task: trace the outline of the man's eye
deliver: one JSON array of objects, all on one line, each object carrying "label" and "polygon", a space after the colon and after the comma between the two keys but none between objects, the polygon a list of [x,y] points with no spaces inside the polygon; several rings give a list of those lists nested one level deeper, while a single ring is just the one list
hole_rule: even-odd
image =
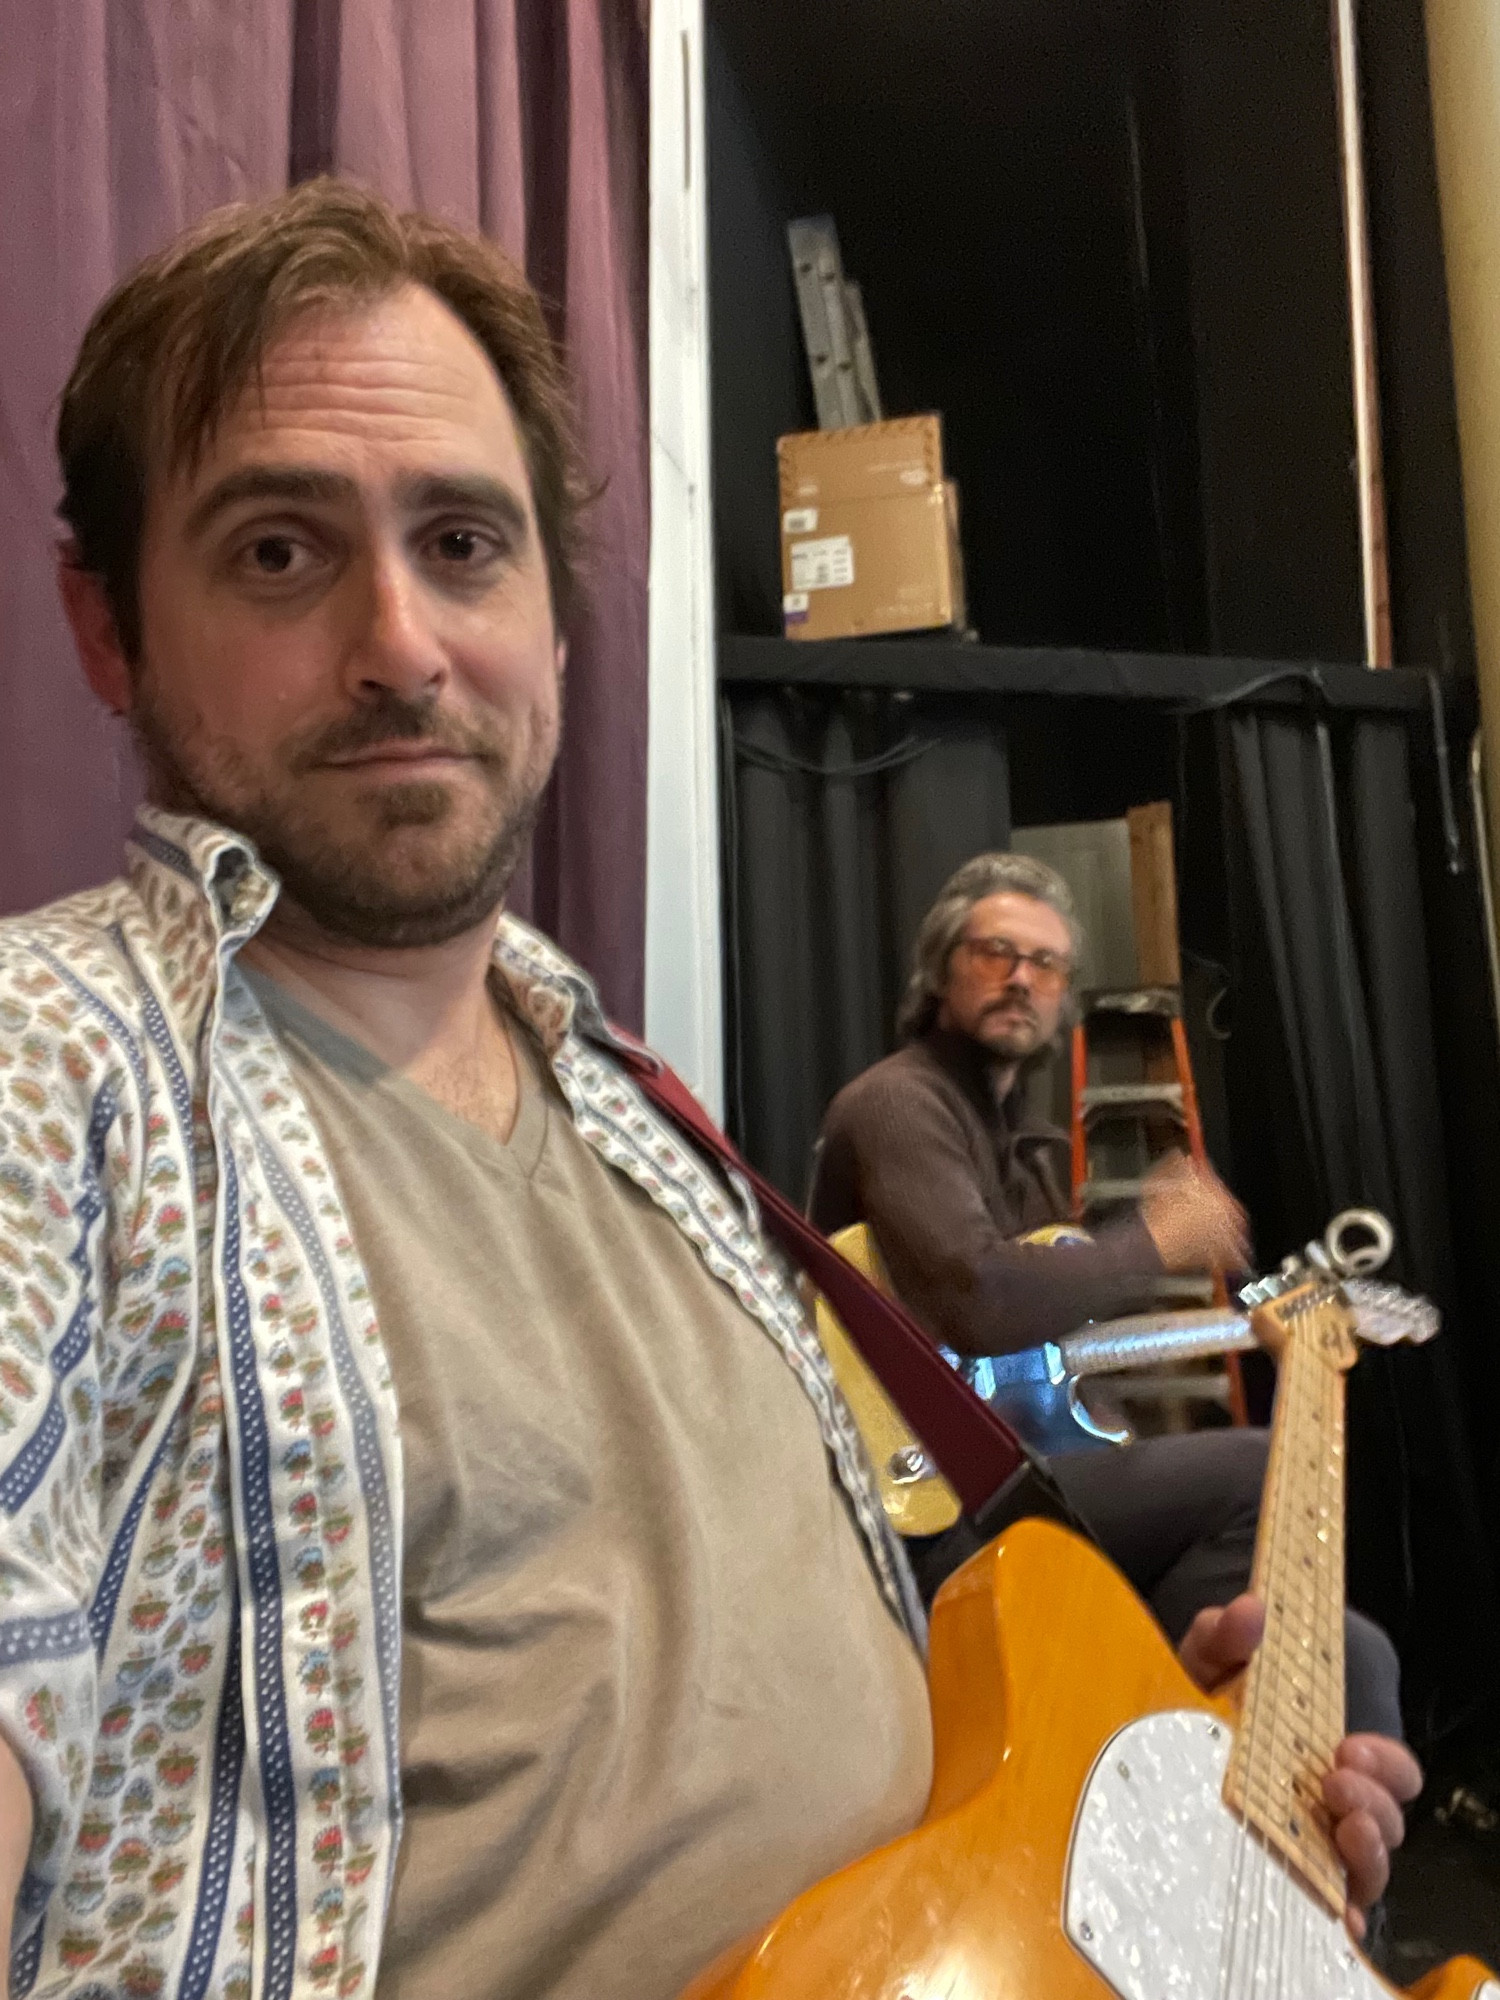
[{"label": "man's eye", "polygon": [[477,567],[496,553],[493,539],[473,528],[451,528],[440,532],[435,536],[432,547],[442,562],[456,566]]},{"label": "man's eye", "polygon": [[247,564],[255,574],[269,578],[282,578],[292,573],[298,564],[299,546],[291,537],[282,535],[265,535],[256,538],[246,549]]}]

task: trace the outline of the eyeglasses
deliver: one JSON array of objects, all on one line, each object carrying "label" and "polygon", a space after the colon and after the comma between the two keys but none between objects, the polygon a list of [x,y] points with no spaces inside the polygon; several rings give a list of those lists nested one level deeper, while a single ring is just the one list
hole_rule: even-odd
[{"label": "eyeglasses", "polygon": [[1040,993],[1060,992],[1070,981],[1073,967],[1068,957],[1044,949],[1030,952],[1020,950],[1007,938],[996,936],[974,938],[964,937],[959,941],[1003,981],[1011,979],[1019,965],[1024,963],[1032,966],[1036,989]]}]

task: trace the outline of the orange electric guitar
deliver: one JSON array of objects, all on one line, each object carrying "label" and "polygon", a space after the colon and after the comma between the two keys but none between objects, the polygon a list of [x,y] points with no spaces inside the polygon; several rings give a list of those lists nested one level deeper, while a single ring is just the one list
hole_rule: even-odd
[{"label": "orange electric guitar", "polygon": [[[936,1772],[925,1818],[917,1830],[810,1889],[768,1931],[737,1946],[694,1983],[684,2000],[1169,2000],[1376,2000],[1393,1992],[1352,1945],[1343,1921],[1344,1880],[1320,1787],[1343,1731],[1344,1374],[1355,1357],[1354,1316],[1335,1276],[1313,1274],[1254,1311],[1257,1334],[1280,1355],[1279,1382],[1254,1581],[1267,1610],[1266,1634],[1236,1697],[1206,1697],[1190,1682],[1153,1620],[1104,1557],[1060,1527],[1029,1519],[1006,1531],[945,1584],[934,1609],[930,1668]],[[1474,1959],[1453,1960],[1411,1991],[1425,2000],[1500,2000],[1500,1983]]]}]

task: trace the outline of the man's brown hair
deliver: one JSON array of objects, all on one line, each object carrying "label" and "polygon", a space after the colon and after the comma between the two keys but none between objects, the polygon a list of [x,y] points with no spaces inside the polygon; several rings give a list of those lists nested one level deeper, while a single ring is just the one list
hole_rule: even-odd
[{"label": "man's brown hair", "polygon": [[218,209],[135,269],[95,312],[62,398],[56,436],[65,490],[58,510],[74,536],[78,565],[102,579],[126,658],[135,661],[140,651],[139,565],[148,480],[193,465],[254,374],[268,346],[294,319],[312,309],[370,304],[409,283],[424,287],[443,301],[485,350],[509,398],[529,473],[557,618],[566,621],[575,593],[579,514],[589,495],[576,440],[566,375],[535,293],[511,258],[493,244],[422,214],[400,213],[383,199],[351,183],[321,177],[268,200]]}]

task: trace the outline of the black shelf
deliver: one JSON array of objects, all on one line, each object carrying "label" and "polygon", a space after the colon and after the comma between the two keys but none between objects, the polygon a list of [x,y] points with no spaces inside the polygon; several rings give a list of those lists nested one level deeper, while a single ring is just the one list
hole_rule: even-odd
[{"label": "black shelf", "polygon": [[[1373,671],[1360,665],[965,644],[947,637],[803,642],[763,636],[721,635],[718,641],[719,678],[722,683],[831,688],[861,688],[943,695],[1046,696],[1069,700],[1109,700],[1197,707],[1253,700],[1256,706],[1301,706],[1316,698],[1329,708],[1355,712],[1411,712],[1431,709],[1433,675],[1413,667]],[[1439,682],[1448,710],[1472,707],[1472,683],[1447,674]]]}]

